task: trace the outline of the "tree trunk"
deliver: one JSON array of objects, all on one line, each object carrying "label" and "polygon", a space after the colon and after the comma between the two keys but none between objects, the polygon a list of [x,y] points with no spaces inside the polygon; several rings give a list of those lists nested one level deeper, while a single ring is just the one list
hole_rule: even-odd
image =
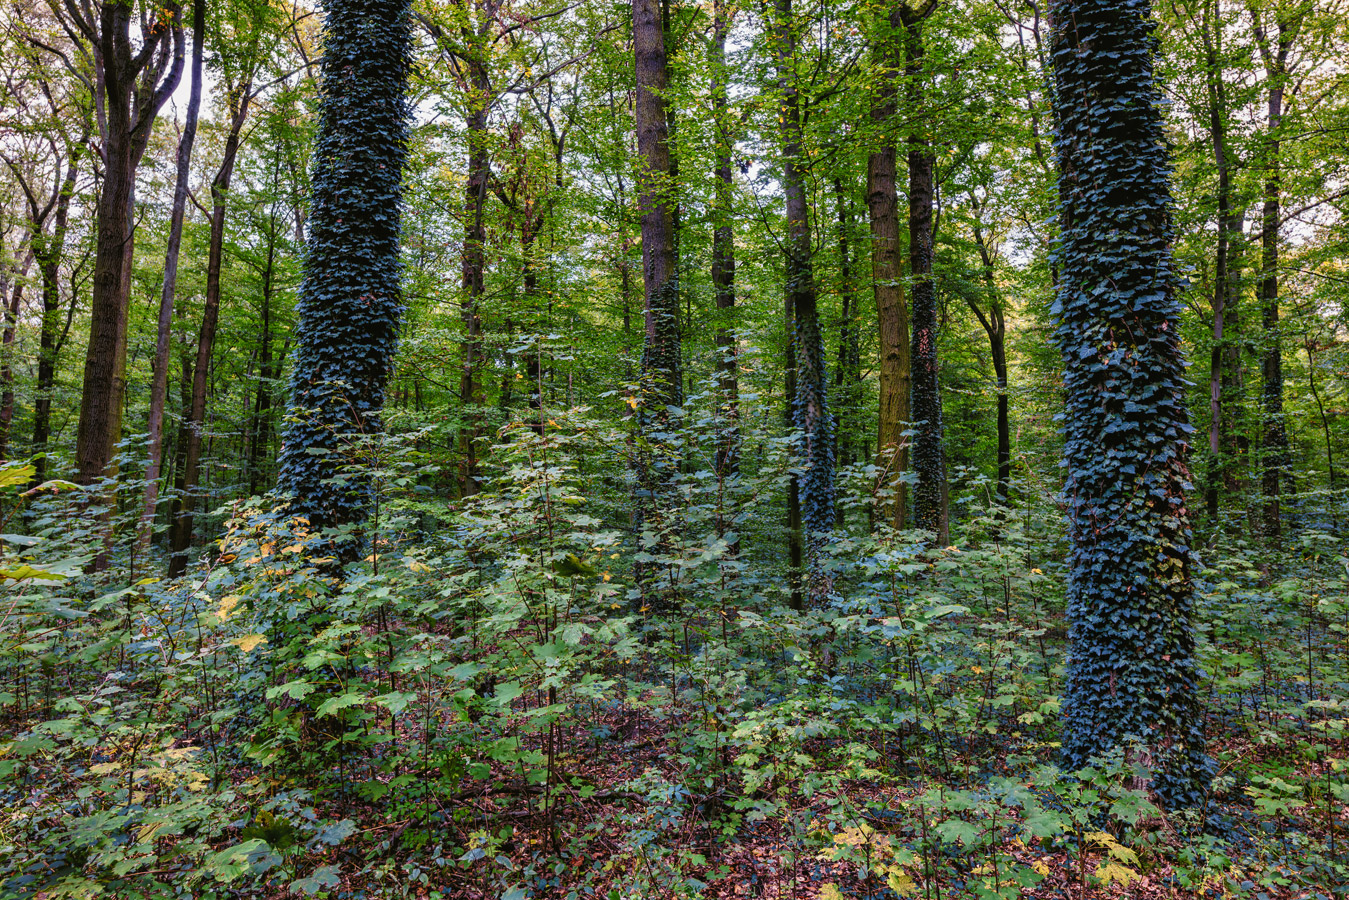
[{"label": "tree trunk", "polygon": [[716,208],[713,237],[711,273],[719,319],[715,339],[717,350],[718,411],[722,419],[719,428],[715,470],[721,481],[738,475],[740,450],[738,366],[734,312],[735,305],[732,156],[734,137],[729,109],[725,45],[733,17],[724,0],[714,0],[711,55],[712,102],[716,139],[715,166],[715,194]]},{"label": "tree trunk", "polygon": [[273,386],[278,374],[273,362],[272,345],[272,324],[271,320],[276,250],[275,218],[272,219],[272,231],[268,234],[267,256],[263,277],[262,306],[262,332],[260,338],[259,380],[252,418],[249,466],[249,490],[251,495],[258,495],[265,491],[263,474],[270,451],[272,435],[272,408]]},{"label": "tree trunk", "polygon": [[824,565],[823,548],[834,527],[836,512],[834,474],[834,425],[828,406],[828,376],[817,304],[805,170],[801,101],[797,84],[795,26],[790,0],[776,0],[776,16],[772,26],[781,101],[783,187],[786,206],[787,230],[785,270],[787,300],[793,321],[792,338],[795,350],[795,391],[791,397],[793,425],[799,436],[798,484],[810,601],[822,605],[832,590],[832,579]]},{"label": "tree trunk", "polygon": [[222,161],[211,186],[213,202],[210,224],[207,276],[202,321],[198,338],[191,401],[187,419],[187,444],[184,458],[183,489],[176,501],[171,534],[171,555],[168,572],[169,577],[177,577],[185,571],[188,551],[192,543],[197,489],[200,478],[202,436],[205,429],[209,379],[220,308],[226,205],[243,126],[248,114],[253,83],[249,77],[237,91],[237,105],[233,109]]},{"label": "tree trunk", "polygon": [[1290,479],[1290,454],[1283,407],[1283,384],[1279,297],[1279,249],[1281,205],[1281,128],[1289,52],[1300,28],[1301,18],[1276,23],[1277,35],[1272,46],[1257,13],[1253,12],[1257,42],[1264,60],[1268,85],[1264,199],[1262,215],[1261,277],[1258,287],[1263,329],[1262,386],[1262,427],[1261,450],[1263,506],[1262,520],[1266,534],[1277,540],[1282,533],[1281,496],[1283,482]]},{"label": "tree trunk", "polygon": [[1180,339],[1166,139],[1153,72],[1154,27],[1148,0],[1055,0],[1052,50],[1061,225],[1055,335],[1064,362],[1066,498],[1071,542],[1068,590],[1069,649],[1063,708],[1064,768],[1071,771],[1116,748],[1129,764],[1147,768],[1147,787],[1167,809],[1197,806],[1205,796],[1212,765],[1205,755],[1192,615],[1191,530],[1185,492],[1189,481],[1185,371]]},{"label": "tree trunk", "polygon": [[[102,135],[103,179],[96,212],[97,237],[91,300],[91,329],[86,353],[76,453],[77,481],[88,486],[108,473],[120,437],[125,383],[126,340],[134,233],[132,216],[135,174],[149,139],[155,117],[180,80],[184,63],[184,39],[179,5],[172,2],[159,11],[157,20],[146,30],[144,46],[136,53],[129,36],[132,5],[120,3],[101,3],[96,23],[72,3],[63,8],[94,50],[97,107]],[[95,566],[107,565],[102,556]]]},{"label": "tree trunk", "polygon": [[967,301],[979,320],[988,337],[994,370],[997,394],[997,482],[995,499],[999,506],[1008,506],[1010,496],[1010,438],[1008,376],[1006,357],[1006,330],[1002,299],[995,280],[993,256],[980,226],[975,224],[974,235],[982,266],[982,276],[989,302],[989,311],[987,315],[971,300]]},{"label": "tree trunk", "polygon": [[[911,378],[908,311],[904,291],[896,174],[897,151],[892,137],[886,136],[881,149],[868,155],[867,194],[870,227],[873,288],[877,312],[879,344],[879,407],[876,464],[881,475],[879,514],[883,524],[898,529],[906,526],[908,486],[897,479],[908,470],[908,442],[903,433],[910,419]],[[885,66],[885,74],[870,114],[874,125],[888,128],[896,113],[896,82],[900,69],[896,34],[902,26],[898,5],[890,14],[885,39],[874,53]]]},{"label": "tree trunk", "polygon": [[[295,350],[277,489],[291,496],[289,513],[306,518],[314,529],[361,522],[374,500],[372,479],[365,468],[349,469],[366,455],[363,436],[380,434],[386,386],[395,352],[403,302],[400,263],[402,183],[408,136],[407,78],[411,62],[410,0],[328,0],[325,21],[325,44],[319,102],[321,111],[313,158],[312,199],[304,273],[296,309]],[[355,560],[361,545],[350,539],[332,548],[339,561]]]},{"label": "tree trunk", "polygon": [[[670,429],[671,408],[681,407],[683,401],[679,320],[679,295],[674,242],[672,178],[665,93],[668,85],[666,49],[659,0],[632,0],[634,53],[636,78],[636,124],[639,164],[637,187],[643,262],[644,310],[644,340],[640,371],[641,395],[637,400],[637,421],[640,437],[634,459],[639,493],[636,518],[639,530],[661,535],[666,526],[664,507],[667,501],[668,485],[677,470],[674,448],[658,436]],[[649,587],[650,571],[640,570],[637,577],[645,591]],[[657,537],[658,546],[663,546],[664,537]]]},{"label": "tree trunk", "polygon": [[159,495],[163,447],[163,428],[176,283],[183,225],[189,188],[190,162],[197,129],[201,99],[205,14],[205,0],[193,0],[193,34],[190,91],[184,126],[177,151],[176,176],[159,309],[148,424],[149,454],[145,476],[145,492],[137,542],[141,555],[149,548]]},{"label": "tree trunk", "polygon": [[[915,525],[932,533],[939,547],[949,543],[949,532],[937,337],[937,301],[932,269],[933,254],[932,235],[935,160],[929,140],[916,132],[909,137],[909,245],[913,311],[912,358],[912,413],[914,420],[913,464],[917,479],[914,489],[914,509]],[[912,13],[908,7],[901,7],[906,34],[906,68],[909,107],[916,116],[923,105],[923,49],[921,24],[923,13]]]},{"label": "tree trunk", "polygon": [[1221,492],[1234,488],[1237,478],[1233,447],[1233,422],[1238,406],[1228,410],[1228,401],[1232,400],[1234,367],[1241,365],[1233,335],[1240,289],[1233,248],[1241,239],[1240,213],[1234,210],[1231,176],[1232,164],[1227,145],[1227,99],[1221,48],[1222,28],[1212,20],[1218,13],[1217,7],[1206,6],[1201,27],[1205,53],[1210,137],[1217,174],[1217,239],[1212,306],[1213,320],[1210,358],[1209,468],[1205,495],[1208,516],[1215,521],[1219,512]]},{"label": "tree trunk", "polygon": [[[856,293],[854,281],[852,241],[853,221],[850,201],[841,178],[837,176],[832,179],[836,203],[836,230],[839,259],[839,276],[838,291],[840,298],[837,357],[835,376],[837,414],[837,460],[840,467],[851,466],[855,460],[855,442],[851,425],[857,402],[860,379],[860,338],[856,320]],[[840,505],[838,522],[842,525],[842,509]]]},{"label": "tree trunk", "polygon": [[16,271],[13,287],[11,291],[0,290],[0,300],[3,304],[4,329],[0,337],[0,461],[9,457],[9,441],[14,409],[13,372],[10,362],[10,348],[15,341],[18,318],[28,274],[35,257],[33,241],[39,239],[39,225],[29,230],[29,246],[22,265]]},{"label": "tree trunk", "polygon": [[486,242],[485,207],[490,171],[488,116],[491,94],[491,85],[482,40],[484,36],[465,25],[462,35],[472,48],[466,59],[468,96],[466,121],[468,152],[465,194],[465,233],[463,250],[461,287],[463,292],[461,315],[465,331],[464,351],[459,397],[465,419],[459,438],[461,468],[459,481],[461,496],[472,496],[478,492],[476,445],[479,429],[480,409],[484,401],[477,373],[482,361],[481,322],[479,307],[485,288],[485,258]]},{"label": "tree trunk", "polygon": [[[49,237],[42,237],[34,247],[42,282],[43,304],[34,406],[33,452],[36,456],[34,486],[46,481],[49,470],[47,456],[51,429],[52,395],[55,385],[61,326],[60,315],[61,302],[60,269],[67,235],[70,203],[76,186],[81,151],[79,142],[72,142],[64,180],[55,206],[52,232]],[[71,308],[79,301],[72,295]]]}]

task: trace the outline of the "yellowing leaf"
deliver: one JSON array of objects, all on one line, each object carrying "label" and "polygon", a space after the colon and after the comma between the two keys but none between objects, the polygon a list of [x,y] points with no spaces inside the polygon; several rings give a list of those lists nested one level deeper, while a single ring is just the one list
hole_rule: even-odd
[{"label": "yellowing leaf", "polygon": [[137,828],[137,842],[143,843],[152,839],[156,833],[165,826],[165,822],[156,822],[142,825]]},{"label": "yellowing leaf", "polygon": [[1122,885],[1127,887],[1132,881],[1139,880],[1142,876],[1135,870],[1112,861],[1108,861],[1100,866],[1094,873],[1096,877],[1106,884],[1117,881]]},{"label": "yellowing leaf", "polygon": [[250,652],[262,643],[267,641],[266,636],[259,634],[252,634],[232,639],[230,643],[238,647],[245,653]]},{"label": "yellowing leaf", "polygon": [[226,620],[238,604],[240,598],[236,595],[228,595],[222,598],[218,606],[216,614],[222,621]]},{"label": "yellowing leaf", "polygon": [[911,877],[899,866],[891,866],[887,874],[887,883],[891,890],[903,897],[911,896],[917,894],[917,886]]}]

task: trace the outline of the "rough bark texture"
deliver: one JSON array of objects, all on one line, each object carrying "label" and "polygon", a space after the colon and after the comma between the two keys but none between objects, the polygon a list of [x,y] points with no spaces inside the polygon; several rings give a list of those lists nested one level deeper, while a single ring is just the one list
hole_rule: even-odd
[{"label": "rough bark texture", "polygon": [[659,4],[654,0],[632,0],[636,78],[636,123],[639,163],[638,197],[643,265],[645,336],[641,369],[643,397],[641,419],[655,425],[669,417],[664,407],[682,403],[681,365],[679,331],[679,292],[675,262],[671,162],[664,94],[668,85],[666,51]]},{"label": "rough bark texture", "polygon": [[[932,533],[940,547],[949,543],[949,535],[937,334],[937,301],[933,270],[933,219],[935,159],[928,139],[918,132],[909,137],[909,253],[912,305],[912,410],[915,432],[912,451],[913,466],[917,479],[914,488],[914,525]],[[923,101],[923,60],[922,21],[932,8],[930,3],[924,11],[912,12],[905,6],[901,12],[905,28],[906,72],[908,79],[908,99],[911,110],[920,111]]]},{"label": "rough bark texture", "polygon": [[1186,497],[1189,479],[1184,369],[1179,332],[1178,278],[1173,265],[1169,162],[1153,70],[1154,40],[1148,0],[1056,0],[1052,55],[1062,237],[1056,253],[1060,274],[1054,311],[1059,318],[1055,336],[1065,362],[1065,487],[1071,543],[1068,595],[1069,652],[1063,709],[1063,749],[1067,769],[1078,769],[1095,756],[1119,748],[1130,762],[1150,767],[1149,787],[1168,808],[1196,804],[1204,794],[1212,766],[1205,756],[1192,623],[1191,532]]},{"label": "rough bark texture", "polygon": [[[642,251],[644,298],[644,339],[640,370],[640,396],[636,398],[638,437],[633,461],[638,488],[636,525],[657,555],[666,545],[668,487],[679,465],[667,435],[671,426],[671,409],[683,405],[678,285],[673,222],[673,185],[665,93],[668,83],[667,54],[659,0],[632,0],[636,93],[635,109],[639,167],[637,188]],[[652,571],[647,566],[638,570],[638,581],[651,605],[668,607],[674,599],[650,592]]]},{"label": "rough bark texture", "polygon": [[[401,180],[408,134],[406,88],[411,46],[409,0],[329,0],[327,17],[307,254],[297,309],[295,361],[290,380],[290,402],[281,455],[278,489],[292,496],[291,510],[319,527],[356,522],[364,518],[372,496],[368,477],[347,467],[362,456],[362,437],[380,432],[385,389],[396,345],[402,306],[400,259]],[[351,554],[356,548],[349,543],[341,552]]]},{"label": "rough bark texture", "polygon": [[[881,149],[868,155],[867,198],[871,240],[871,260],[879,339],[879,405],[876,464],[881,474],[879,520],[893,528],[903,528],[907,520],[907,486],[896,479],[908,469],[908,443],[903,433],[910,419],[911,382],[908,309],[903,289],[902,250],[899,223],[896,168],[897,153],[893,137],[885,136]],[[901,70],[897,34],[902,28],[898,6],[894,8],[874,53],[886,69],[870,114],[875,125],[885,129],[896,114],[896,80]]]},{"label": "rough bark texture", "polygon": [[68,3],[63,7],[77,30],[89,41],[94,57],[95,95],[102,143],[103,177],[96,213],[97,238],[91,300],[91,328],[86,354],[76,456],[78,482],[89,485],[109,472],[116,444],[120,439],[125,381],[126,338],[134,232],[132,214],[136,170],[144,154],[156,114],[176,88],[184,68],[185,51],[180,4],[168,3],[142,35],[143,47],[134,52],[129,33],[134,10],[131,3],[104,2],[99,5],[97,22],[84,14],[91,9]]},{"label": "rough bark texture", "polygon": [[783,186],[786,206],[787,228],[785,271],[787,301],[793,323],[792,339],[795,350],[795,390],[791,397],[793,425],[799,436],[798,458],[801,525],[804,532],[810,600],[817,604],[824,602],[832,589],[832,581],[823,561],[823,548],[835,523],[834,424],[828,405],[828,377],[817,303],[805,171],[801,100],[797,83],[795,31],[790,0],[776,0],[773,34],[781,102]]}]

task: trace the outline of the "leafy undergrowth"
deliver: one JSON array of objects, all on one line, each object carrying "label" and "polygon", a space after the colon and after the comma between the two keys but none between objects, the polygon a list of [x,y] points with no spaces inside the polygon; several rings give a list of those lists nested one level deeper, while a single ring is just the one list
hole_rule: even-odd
[{"label": "leafy undergrowth", "polygon": [[[1344,704],[1349,703],[1349,591],[1341,542],[1309,530],[1279,554],[1231,542],[1207,550],[1198,589],[1213,787],[1202,808],[1166,815],[1152,805],[1137,755],[1118,752],[1075,774],[1055,769],[1064,644],[1061,530],[1052,504],[1028,505],[1009,518],[971,520],[948,549],[925,549],[920,535],[847,533],[832,546],[837,594],[828,608],[794,611],[769,489],[785,473],[785,450],[730,486],[688,474],[664,534],[630,535],[621,482],[606,495],[578,447],[623,441],[582,422],[512,436],[497,488],[455,508],[426,500],[415,453],[391,454],[378,472],[380,513],[361,534],[319,535],[266,503],[235,507],[217,551],[182,582],[137,578],[130,549],[114,547],[109,570],[86,574],[86,562],[103,550],[94,500],[60,485],[19,497],[22,469],[8,468],[0,660],[0,894],[6,897],[693,898],[1331,897],[1347,891],[1345,799],[1349,790]],[[359,541],[365,559],[338,567],[344,540]]]}]

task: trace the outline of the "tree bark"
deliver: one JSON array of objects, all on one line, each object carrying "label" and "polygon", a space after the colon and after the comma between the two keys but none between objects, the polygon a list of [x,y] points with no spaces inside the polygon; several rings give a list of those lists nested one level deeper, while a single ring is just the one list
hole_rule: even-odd
[{"label": "tree bark", "polygon": [[[60,268],[67,235],[70,203],[74,193],[82,151],[80,142],[71,142],[65,175],[54,210],[53,228],[49,237],[41,238],[34,247],[42,282],[43,304],[34,405],[33,452],[36,456],[34,486],[47,480],[49,469],[47,457],[51,428],[52,394],[55,386],[61,326]],[[72,295],[72,307],[78,300]]]},{"label": "tree bark", "polygon": [[791,335],[795,351],[795,390],[791,396],[793,425],[798,434],[798,486],[810,602],[824,604],[832,590],[832,578],[824,564],[823,548],[833,529],[836,516],[834,473],[834,424],[828,405],[828,379],[813,267],[801,101],[796,70],[796,39],[791,0],[776,0],[772,27],[779,87],[783,177],[787,226],[785,273],[787,301],[793,324]]},{"label": "tree bark", "polygon": [[1011,464],[1008,377],[1006,357],[1006,329],[1002,298],[995,279],[993,256],[980,225],[975,223],[974,235],[982,266],[982,276],[989,303],[987,316],[972,299],[966,301],[979,320],[989,340],[997,393],[997,482],[995,498],[999,506],[1007,506],[1010,498],[1010,478]]},{"label": "tree bark", "polygon": [[[879,349],[879,405],[876,466],[882,474],[878,487],[880,520],[889,527],[904,528],[907,521],[908,486],[897,479],[908,470],[908,442],[903,433],[909,423],[911,379],[908,310],[903,288],[902,250],[900,237],[896,168],[897,153],[893,137],[886,135],[881,148],[868,156],[867,195],[871,240],[871,264],[878,325]],[[902,66],[896,37],[902,26],[898,5],[890,13],[883,39],[874,52],[886,69],[871,111],[872,124],[887,130],[897,111],[897,80]]]},{"label": "tree bark", "polygon": [[711,273],[719,319],[716,335],[717,363],[718,410],[722,420],[719,426],[715,471],[722,481],[738,475],[740,448],[738,366],[734,313],[735,305],[735,262],[733,224],[733,190],[732,157],[734,137],[729,109],[725,45],[733,17],[725,0],[714,0],[711,55],[712,103],[716,140],[715,163],[714,167],[716,212],[713,235]]},{"label": "tree bark", "polygon": [[[636,510],[637,531],[656,535],[656,547],[664,548],[669,481],[679,469],[674,449],[661,436],[671,428],[671,409],[683,405],[678,286],[672,212],[675,203],[665,93],[669,82],[661,9],[657,0],[632,0],[634,57],[636,77],[636,124],[639,164],[637,188],[643,263],[644,311],[644,337],[640,373],[640,397],[636,398],[639,438],[634,456],[639,495]],[[637,573],[642,590],[650,594],[651,570],[642,566]],[[673,600],[657,594],[655,605],[668,605]]]},{"label": "tree bark", "polygon": [[183,226],[189,189],[190,162],[197,129],[201,101],[205,14],[205,0],[193,0],[193,33],[190,92],[184,125],[177,152],[175,184],[157,324],[148,424],[149,455],[145,475],[145,492],[137,542],[141,554],[149,547],[159,496],[163,449],[163,426],[168,380],[169,359],[178,266]]},{"label": "tree bark", "polygon": [[1265,176],[1262,224],[1261,276],[1258,288],[1263,329],[1261,462],[1262,466],[1263,526],[1268,537],[1278,540],[1282,532],[1281,497],[1283,483],[1291,479],[1289,446],[1283,407],[1283,384],[1279,297],[1279,249],[1281,205],[1281,129],[1290,50],[1300,29],[1301,13],[1292,21],[1278,20],[1275,25],[1276,32],[1272,42],[1258,12],[1252,9],[1252,17],[1258,45],[1264,62],[1268,84],[1267,105],[1267,127],[1264,151]]},{"label": "tree bark", "polygon": [[[134,52],[129,35],[133,5],[109,1],[100,3],[96,22],[72,2],[62,7],[77,29],[89,42],[94,60],[95,96],[102,141],[103,179],[96,214],[97,237],[91,301],[91,328],[86,355],[76,452],[77,482],[88,485],[109,474],[116,444],[120,440],[125,382],[126,339],[134,233],[132,216],[135,174],[146,148],[157,112],[176,88],[184,66],[185,49],[180,5],[172,2],[159,11],[153,24],[142,33],[143,47]],[[101,556],[96,567],[106,566],[106,558]]]},{"label": "tree bark", "polygon": [[185,571],[188,551],[192,543],[197,489],[200,479],[203,434],[206,424],[209,379],[220,308],[226,204],[240,142],[240,135],[248,114],[252,96],[252,82],[250,77],[236,90],[232,104],[230,126],[221,163],[211,185],[213,204],[211,214],[207,273],[202,322],[200,327],[193,370],[193,383],[190,407],[186,422],[186,444],[181,492],[177,495],[171,533],[171,555],[168,571],[169,577],[177,577]]},{"label": "tree bark", "polygon": [[461,287],[463,294],[461,313],[465,334],[459,398],[465,418],[459,440],[461,461],[460,496],[471,496],[478,493],[476,443],[479,431],[479,410],[484,402],[477,374],[482,361],[482,322],[479,308],[485,289],[486,241],[485,210],[490,170],[488,116],[492,98],[485,43],[489,18],[485,16],[478,30],[467,24],[461,29],[462,38],[469,49],[464,55],[466,77],[467,177],[465,189],[465,233],[462,257]]},{"label": "tree bark", "polygon": [[[915,525],[932,533],[939,547],[949,543],[949,521],[945,469],[937,336],[937,306],[933,267],[932,227],[935,159],[928,139],[916,131],[909,137],[909,248],[912,301],[912,413],[915,424],[913,464],[917,479],[914,489],[914,509]],[[921,23],[934,7],[931,3],[917,13],[906,6],[900,8],[905,29],[906,68],[909,106],[916,116],[923,105],[923,44]]]}]

